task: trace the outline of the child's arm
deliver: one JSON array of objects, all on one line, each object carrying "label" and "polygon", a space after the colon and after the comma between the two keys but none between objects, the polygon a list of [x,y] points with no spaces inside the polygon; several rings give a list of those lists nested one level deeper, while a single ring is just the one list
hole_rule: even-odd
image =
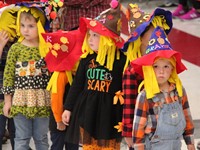
[{"label": "child's arm", "polygon": [[146,95],[144,91],[143,91],[139,93],[137,98],[136,103],[134,115],[133,128],[133,146],[135,150],[145,150],[145,130],[147,130],[146,128],[149,109],[148,102],[146,99]]},{"label": "child's arm", "polygon": [[63,98],[65,90],[65,86],[67,83],[67,77],[65,72],[59,72],[59,74],[57,84],[57,93],[52,93],[51,96],[51,106],[55,120],[57,124],[57,129],[60,130],[65,130],[66,126],[64,125],[62,121],[63,105]]},{"label": "child's arm", "polygon": [[1,58],[3,50],[3,49],[7,43],[9,39],[8,33],[4,30],[0,31],[0,58]]},{"label": "child's arm", "polygon": [[186,126],[185,131],[183,134],[183,135],[186,145],[188,145],[188,149],[189,149],[193,147],[192,145],[194,145],[194,127],[193,120],[191,114],[188,100],[187,95],[185,89],[183,89],[182,105],[185,118],[186,122]]},{"label": "child's arm", "polygon": [[138,93],[138,86],[139,86],[138,82],[141,82],[142,78],[133,71],[131,71],[132,67],[129,66],[125,71],[123,77],[123,86],[124,98],[123,115],[122,121],[123,125],[122,135],[125,139],[126,142],[129,147],[132,147],[133,143],[132,136],[132,129],[133,125],[134,111],[136,100]]}]

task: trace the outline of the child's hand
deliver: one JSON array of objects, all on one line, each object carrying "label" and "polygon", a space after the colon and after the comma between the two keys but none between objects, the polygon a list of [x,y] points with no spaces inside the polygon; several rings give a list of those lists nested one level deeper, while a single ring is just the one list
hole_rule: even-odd
[{"label": "child's hand", "polygon": [[71,115],[71,111],[65,110],[62,115],[62,121],[65,125],[69,126],[70,117]]},{"label": "child's hand", "polygon": [[191,145],[187,145],[187,149],[190,150],[196,150],[194,144],[189,144]]},{"label": "child's hand", "polygon": [[0,47],[2,50],[7,43],[9,39],[9,36],[7,31],[3,30],[1,31],[0,32]]},{"label": "child's hand", "polygon": [[61,131],[64,131],[66,129],[66,125],[62,122],[57,122],[57,129]]},{"label": "child's hand", "polygon": [[9,117],[10,111],[12,105],[11,102],[7,102],[4,104],[3,111],[4,116]]}]

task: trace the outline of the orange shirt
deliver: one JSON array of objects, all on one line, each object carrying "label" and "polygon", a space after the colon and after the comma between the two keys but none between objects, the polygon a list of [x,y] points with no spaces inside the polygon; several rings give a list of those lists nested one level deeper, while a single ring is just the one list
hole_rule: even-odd
[{"label": "orange shirt", "polygon": [[59,72],[58,78],[57,81],[57,93],[52,93],[51,96],[51,106],[55,120],[56,122],[60,122],[62,121],[63,105],[63,99],[65,90],[65,86],[68,82],[67,76],[65,72]]}]

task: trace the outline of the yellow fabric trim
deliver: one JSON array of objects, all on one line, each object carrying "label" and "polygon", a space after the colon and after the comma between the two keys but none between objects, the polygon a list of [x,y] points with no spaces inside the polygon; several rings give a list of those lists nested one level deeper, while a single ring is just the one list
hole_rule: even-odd
[{"label": "yellow fabric trim", "polygon": [[[51,90],[52,93],[57,93],[57,87],[58,77],[60,72],[55,71],[52,75],[50,79],[46,89],[49,91]],[[70,84],[71,85],[73,81],[72,72],[71,71],[67,71],[65,72],[67,77],[68,81]]]},{"label": "yellow fabric trim", "polygon": [[71,71],[66,71],[66,75],[68,79],[69,84],[71,85],[73,80],[72,73]]},{"label": "yellow fabric trim", "polygon": [[151,23],[152,23],[155,29],[157,26],[161,27],[165,30],[169,30],[170,28],[167,23],[165,17],[162,15],[158,16],[155,16],[152,21]]},{"label": "yellow fabric trim", "polygon": [[146,95],[147,99],[153,98],[155,95],[156,94],[160,92],[160,91],[156,77],[152,66],[143,66],[142,69],[143,69],[144,81],[144,89],[145,87]]},{"label": "yellow fabric trim", "polygon": [[13,39],[17,36],[16,29],[16,21],[17,17],[16,13],[18,12],[19,8],[19,7],[14,6],[11,8],[7,8],[4,10],[3,11],[0,16],[0,31],[3,30],[7,31],[9,34],[9,40],[11,41],[15,40]]},{"label": "yellow fabric trim", "polygon": [[59,72],[55,71],[52,75],[50,79],[46,89],[49,91],[51,90],[52,93],[57,93],[57,82],[59,74]]},{"label": "yellow fabric trim", "polygon": [[140,36],[136,41],[132,42],[129,43],[127,51],[125,54],[127,55],[127,58],[126,63],[124,68],[126,69],[130,62],[140,57],[141,57],[141,50],[140,52],[141,41]]}]

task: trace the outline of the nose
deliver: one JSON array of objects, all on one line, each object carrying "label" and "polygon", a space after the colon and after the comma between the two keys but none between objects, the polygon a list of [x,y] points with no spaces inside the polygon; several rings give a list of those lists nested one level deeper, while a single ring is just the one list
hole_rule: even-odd
[{"label": "nose", "polygon": [[164,73],[164,68],[159,68],[159,73]]}]

